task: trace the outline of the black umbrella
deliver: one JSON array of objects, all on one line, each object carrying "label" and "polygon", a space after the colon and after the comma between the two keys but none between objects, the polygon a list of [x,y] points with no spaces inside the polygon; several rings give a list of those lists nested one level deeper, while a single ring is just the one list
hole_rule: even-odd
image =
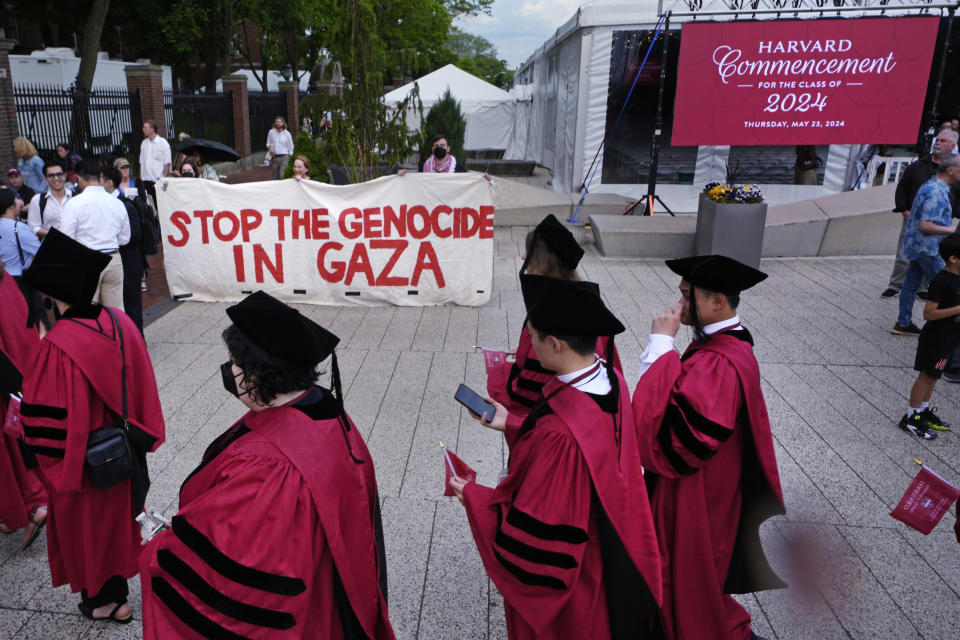
[{"label": "black umbrella", "polygon": [[189,137],[178,143],[172,146],[173,150],[185,154],[200,153],[204,162],[220,162],[235,161],[240,158],[239,154],[232,148],[221,143],[206,139]]}]

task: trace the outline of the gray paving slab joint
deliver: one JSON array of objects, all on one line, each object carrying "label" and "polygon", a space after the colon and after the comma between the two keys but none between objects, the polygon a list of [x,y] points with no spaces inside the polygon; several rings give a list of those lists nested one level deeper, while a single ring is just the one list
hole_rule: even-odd
[{"label": "gray paving slab joint", "polygon": [[[896,428],[915,376],[912,367],[916,340],[889,334],[898,302],[879,298],[889,274],[891,257],[765,259],[761,266],[771,277],[743,296],[739,314],[754,336],[788,511],[787,515],[765,523],[760,532],[775,569],[789,582],[790,589],[737,596],[754,618],[754,631],[773,640],[841,638],[942,640],[957,637],[955,621],[960,617],[960,555],[951,528],[953,516],[925,537],[888,516],[915,474],[917,457],[955,485],[960,485],[960,437],[948,431],[931,443],[911,438]],[[383,507],[392,620],[399,638],[431,640],[450,638],[506,639],[503,600],[485,574],[460,504],[442,496],[443,469],[437,440],[441,440],[479,472],[479,481],[492,486],[507,463],[507,451],[500,435],[479,427],[451,397],[460,382],[484,389],[483,357],[473,346],[515,347],[525,314],[516,276],[525,227],[495,228],[494,294],[484,307],[297,307],[341,336],[340,360],[347,408],[366,437],[376,466]],[[207,444],[243,414],[244,407],[221,389],[217,367],[226,357],[219,333],[228,325],[223,305],[187,301],[156,317],[145,330],[168,426],[168,442],[149,458],[154,481],[147,507],[173,513],[181,482],[195,466]],[[138,623],[121,629],[94,624],[78,615],[75,593],[50,586],[44,535],[29,551],[19,553],[17,536],[0,536],[0,638],[140,638]],[[676,277],[658,260],[605,258],[590,244],[580,270],[583,277],[598,282],[606,301],[628,328],[617,340],[628,384],[636,385],[639,361],[653,316],[678,298]],[[932,401],[944,418],[960,424],[959,387],[941,383]],[[131,602],[138,621],[142,610],[138,579],[131,580]],[[691,333],[682,328],[676,346],[685,348]]]}]

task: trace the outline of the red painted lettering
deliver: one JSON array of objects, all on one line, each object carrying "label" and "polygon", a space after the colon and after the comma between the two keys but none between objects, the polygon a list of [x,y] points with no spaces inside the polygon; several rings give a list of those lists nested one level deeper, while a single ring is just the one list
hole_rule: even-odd
[{"label": "red painted lettering", "polygon": [[431,223],[433,234],[439,238],[448,238],[452,236],[452,230],[455,220],[451,220],[451,225],[449,228],[440,226],[440,221],[439,219],[441,215],[452,215],[452,210],[449,206],[443,205],[438,205],[431,213]]},{"label": "red painted lettering", "polygon": [[233,250],[235,265],[237,282],[241,283],[245,282],[245,271],[244,266],[243,245],[234,245]]},{"label": "red painted lettering", "polygon": [[461,212],[460,227],[460,238],[467,238],[476,234],[480,227],[481,223],[479,213],[475,209],[468,207],[464,207]]},{"label": "red painted lettering", "polygon": [[346,276],[344,281],[347,286],[351,285],[355,275],[359,272],[366,276],[368,285],[374,286],[374,276],[365,245],[361,243],[354,244],[352,255],[349,262],[347,268]]},{"label": "red painted lettering", "polygon": [[299,239],[301,230],[305,239],[310,239],[310,210],[305,210],[301,211],[294,208],[291,215],[292,237],[294,239]]},{"label": "red painted lettering", "polygon": [[168,235],[168,242],[175,247],[184,247],[189,240],[189,231],[188,226],[190,223],[190,219],[187,213],[183,211],[175,211],[170,218],[171,223],[181,232],[181,238],[176,238],[172,235]]},{"label": "red painted lettering", "polygon": [[[411,236],[416,239],[422,239],[427,237],[430,233],[430,221],[427,209],[421,205],[416,205],[409,208],[407,212],[407,228]],[[423,224],[418,230],[416,222],[418,216]]]},{"label": "red painted lettering", "polygon": [[285,220],[287,216],[291,215],[291,209],[270,209],[270,216],[275,217],[277,221],[278,233],[278,239],[281,241],[285,240]]},{"label": "red painted lettering", "polygon": [[397,236],[402,237],[406,235],[406,221],[407,205],[400,205],[399,216],[391,206],[383,206],[384,227],[385,225],[384,237],[391,237],[395,231]]},{"label": "red painted lettering", "polygon": [[494,236],[493,226],[494,222],[494,206],[480,206],[480,214],[482,221],[479,236],[480,238],[485,239],[493,238]]},{"label": "red painted lettering", "polygon": [[404,286],[408,284],[408,279],[401,277],[391,277],[390,273],[400,258],[408,244],[407,240],[400,239],[390,240],[374,240],[369,241],[371,249],[392,249],[393,253],[375,281],[375,286]]},{"label": "red painted lettering", "polygon": [[198,211],[194,211],[194,217],[200,220],[201,226],[201,238],[202,244],[209,244],[208,223],[209,219],[213,216],[213,210],[200,210]]},{"label": "red painted lettering", "polygon": [[[240,227],[240,222],[236,215],[230,211],[221,211],[216,214],[213,219],[213,227],[214,235],[220,240],[226,242],[232,241],[238,234]],[[221,222],[228,219],[231,227],[229,232],[223,232]]]},{"label": "red painted lettering", "polygon": [[324,217],[328,215],[328,210],[324,208],[311,209],[312,221],[312,239],[324,240],[329,239],[329,232],[320,230],[329,228],[329,220]]},{"label": "red painted lettering", "polygon": [[[243,242],[250,242],[250,231],[259,227],[262,221],[262,216],[259,211],[252,209],[241,209],[241,231]],[[282,229],[281,227],[280,235],[280,239],[283,240]]]},{"label": "red painted lettering", "polygon": [[253,253],[255,277],[257,283],[264,283],[264,266],[269,271],[276,283],[284,283],[282,252],[282,244],[276,242],[274,260],[272,263],[269,257],[262,245],[258,244],[253,244]]},{"label": "red painted lettering", "polygon": [[332,261],[330,264],[331,270],[325,266],[325,260],[326,254],[329,250],[338,251],[343,249],[343,244],[336,242],[325,242],[318,251],[317,262],[317,269],[323,279],[328,282],[333,283],[341,281],[345,271],[345,264],[341,261]]},{"label": "red painted lettering", "polygon": [[[358,239],[362,233],[362,213],[360,209],[355,207],[346,209],[342,211],[339,217],[339,228],[344,238],[349,239]],[[355,217],[356,220],[348,224],[348,217]]]},{"label": "red painted lettering", "polygon": [[433,272],[436,281],[439,288],[445,288],[445,282],[441,269],[439,265],[439,261],[431,243],[428,241],[421,243],[419,249],[413,274],[411,280],[412,286],[418,286],[419,280],[421,275],[424,270],[429,270]]},{"label": "red painted lettering", "polygon": [[364,238],[378,238],[382,237],[382,229],[383,221],[380,215],[380,207],[373,208],[364,208],[363,213]]}]

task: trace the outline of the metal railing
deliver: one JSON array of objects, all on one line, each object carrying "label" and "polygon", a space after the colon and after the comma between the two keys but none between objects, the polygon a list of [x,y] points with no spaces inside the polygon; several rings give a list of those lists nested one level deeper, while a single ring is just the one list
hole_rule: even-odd
[{"label": "metal railing", "polygon": [[[272,127],[276,116],[281,115],[286,119],[287,113],[286,94],[281,92],[275,93],[260,93],[250,92],[248,96],[251,148],[256,151],[262,151],[265,147],[267,134]],[[299,128],[299,123],[287,122],[288,128],[294,136]]]},{"label": "metal railing", "polygon": [[231,147],[235,145],[234,136],[233,103],[232,94],[228,93],[207,94],[164,91],[164,104],[168,139],[175,140],[182,132],[194,137],[217,141]]},{"label": "metal railing", "polygon": [[17,84],[12,89],[17,112],[17,121],[20,134],[32,142],[43,159],[50,160],[56,158],[56,146],[62,143],[69,143],[73,151],[89,158],[108,152],[120,155],[128,155],[139,148],[142,132],[139,92],[131,92],[124,88],[111,88],[88,91],[51,85]]}]

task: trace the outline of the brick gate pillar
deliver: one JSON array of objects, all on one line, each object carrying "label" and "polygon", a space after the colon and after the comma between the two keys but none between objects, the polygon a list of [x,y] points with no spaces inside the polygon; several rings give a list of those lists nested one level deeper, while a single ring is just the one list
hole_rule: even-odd
[{"label": "brick gate pillar", "polygon": [[300,128],[298,112],[299,108],[299,83],[294,81],[282,81],[278,83],[278,88],[286,95],[286,116],[288,125],[288,129],[294,137]]},{"label": "brick gate pillar", "polygon": [[232,96],[234,136],[235,149],[242,158],[251,155],[251,140],[247,76],[240,74],[233,74],[222,78],[224,92],[230,92]]},{"label": "brick gate pillar", "polygon": [[132,92],[140,90],[140,101],[141,121],[149,121],[155,124],[157,133],[164,138],[168,137],[164,100],[162,78],[162,67],[158,65],[129,65],[124,68],[126,76],[128,90]]}]

